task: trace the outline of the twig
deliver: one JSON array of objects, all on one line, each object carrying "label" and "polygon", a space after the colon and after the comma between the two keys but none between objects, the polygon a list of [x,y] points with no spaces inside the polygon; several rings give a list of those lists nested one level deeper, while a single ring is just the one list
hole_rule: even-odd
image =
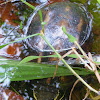
[{"label": "twig", "polygon": [[74,52],[80,59],[84,64],[85,66],[86,67],[90,70],[94,72],[97,78],[99,83],[100,83],[100,76],[97,70],[94,62],[93,61],[92,56],[89,52],[89,55],[88,53],[89,57],[85,54],[87,53],[83,53],[85,52],[80,48],[84,55],[87,59],[89,62],[91,66],[91,68],[83,59],[73,47],[71,47]]},{"label": "twig", "polygon": [[71,50],[69,51],[61,57],[58,61],[56,65],[55,74],[54,72],[53,79],[55,77],[57,70],[58,65],[61,60],[65,57],[73,52],[73,50]]},{"label": "twig", "polygon": [[1,3],[0,6],[10,2],[13,0],[8,0],[8,1]]},{"label": "twig", "polygon": [[79,81],[79,79],[77,79],[74,84],[70,92],[69,99],[70,100],[71,100],[72,93],[76,85]]},{"label": "twig", "polygon": [[95,64],[90,58],[89,60],[89,57],[87,55],[80,46],[77,41],[73,42],[75,43],[85,58],[90,62],[91,62]]},{"label": "twig", "polygon": [[[98,72],[95,64],[91,62],[90,63],[90,64],[97,78],[99,83],[100,83],[100,76]],[[93,60],[91,53],[88,53],[89,57],[91,60],[92,62]]]},{"label": "twig", "polygon": [[86,92],[85,96],[83,100],[85,100],[89,95],[90,90],[88,88],[87,90],[87,94]]},{"label": "twig", "polygon": [[91,53],[90,52],[88,53],[89,59],[92,61],[89,61],[90,64],[93,70],[93,71],[97,69],[96,68],[95,63],[93,63],[93,59]]},{"label": "twig", "polygon": [[41,57],[43,53],[41,51],[39,54],[40,57],[37,59],[37,63],[41,63],[42,58]]},{"label": "twig", "polygon": [[100,84],[100,76],[97,70],[97,68],[94,72]]}]

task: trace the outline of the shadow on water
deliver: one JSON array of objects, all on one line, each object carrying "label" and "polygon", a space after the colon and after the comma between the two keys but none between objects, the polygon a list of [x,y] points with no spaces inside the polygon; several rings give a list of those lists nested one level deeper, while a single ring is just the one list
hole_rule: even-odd
[{"label": "shadow on water", "polygon": [[[54,79],[51,78],[38,80],[31,80],[16,82],[11,82],[9,87],[3,88],[1,86],[1,90],[0,91],[7,93],[7,94],[12,93],[11,97],[10,96],[7,98],[11,98],[9,100],[13,100],[12,97],[16,95],[18,96],[15,98],[19,98],[21,100],[28,99],[29,100],[35,100],[33,99],[36,96],[38,100],[53,100],[58,96],[57,100],[68,100],[69,94],[74,83],[77,79],[73,76],[67,76],[65,77],[57,77]],[[23,37],[23,33],[22,29],[19,28],[19,25],[22,21],[22,27],[24,27],[25,26],[30,15],[33,11],[32,9],[26,6],[26,5],[19,1],[15,1],[17,2],[11,2],[4,4],[0,6],[0,45],[3,44],[7,43],[11,41],[19,39],[22,35]],[[83,48],[87,49],[84,51],[90,51],[94,53],[95,54],[99,54],[100,52],[100,47],[99,43],[100,39],[100,17],[97,16],[100,16],[100,5],[94,0],[92,0],[87,3],[87,7],[90,13],[91,12],[93,16],[93,35],[92,37],[93,39],[88,40],[86,45],[83,45]],[[38,55],[38,53],[37,52],[30,49],[24,41],[19,41],[18,43],[14,43],[7,46],[2,49],[0,49],[0,56],[2,56],[16,60],[20,60],[27,56],[32,55]],[[75,87],[75,88],[72,95],[72,100],[82,100],[85,96],[87,90],[80,81]],[[95,89],[96,89],[100,88],[100,87],[97,81],[93,75],[90,75],[83,77],[90,85],[95,87]],[[38,2],[40,3],[42,1],[38,1],[28,0],[31,4],[36,6],[37,4],[34,2]],[[71,2],[85,3],[87,1],[85,0],[81,1],[79,0],[71,0]],[[12,90],[14,91],[16,90],[21,96],[17,97],[19,96],[13,92],[12,91]],[[0,94],[0,100],[3,100],[3,96],[2,92]],[[93,100],[89,98],[92,98],[90,93],[89,96],[86,100]],[[6,0],[1,0],[0,3],[4,2]],[[53,1],[51,0],[50,3],[55,2],[54,0]],[[94,96],[96,96],[95,94],[91,94]],[[90,43],[88,42],[89,40],[90,42]],[[91,46],[86,46],[89,45]],[[60,98],[62,97],[63,99]],[[60,1],[62,0],[58,0]]]}]

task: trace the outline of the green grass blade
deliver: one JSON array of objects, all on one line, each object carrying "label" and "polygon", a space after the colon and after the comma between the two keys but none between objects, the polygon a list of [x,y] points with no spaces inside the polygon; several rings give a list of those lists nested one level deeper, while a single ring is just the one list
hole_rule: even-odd
[{"label": "green grass blade", "polygon": [[[56,55],[50,55],[46,56],[30,56],[26,57],[22,60],[20,62],[18,65],[24,63],[29,62],[29,61],[42,57],[40,58],[53,57],[59,57]],[[76,58],[78,58],[76,54],[69,54],[71,55],[67,55],[67,57]],[[81,55],[79,55],[82,57],[85,57]]]},{"label": "green grass blade", "polygon": [[40,58],[52,57],[57,57],[57,55],[50,55],[46,56],[30,56],[26,57],[22,60],[20,62],[18,65],[24,63],[29,62],[29,61],[42,57]]},{"label": "green grass blade", "polygon": [[29,3],[23,0],[21,0],[21,1],[33,9],[35,9],[35,7]]},{"label": "green grass blade", "polygon": [[1,45],[0,48],[0,49],[8,45],[16,42],[21,41],[28,38],[39,35],[41,34],[39,33],[35,34],[34,34],[24,37],[25,38],[21,38],[17,40],[10,42],[6,44]]},{"label": "green grass blade", "polygon": [[27,56],[29,57],[25,57],[23,60],[22,59],[18,65],[24,63],[31,61],[31,60],[39,58],[39,56]]},{"label": "green grass blade", "polygon": [[20,23],[20,29],[22,29],[22,20]]},{"label": "green grass blade", "polygon": [[[0,79],[4,78],[6,73],[6,77],[10,78],[12,82],[13,81],[19,81],[26,80],[39,79],[51,77],[53,77],[55,70],[55,65],[51,65],[43,64],[34,63],[30,62],[18,65],[15,72],[13,73],[11,73],[15,67],[20,61],[10,60],[2,58],[0,58]],[[61,76],[74,75],[68,70],[70,69],[65,69],[67,68],[63,66],[59,66],[57,70],[57,72],[56,76]],[[85,70],[87,69],[77,68],[72,68],[80,75],[83,75],[94,74],[90,71]]]},{"label": "green grass blade", "polygon": [[39,12],[39,14],[41,22],[42,24],[43,20],[42,13],[40,9]]},{"label": "green grass blade", "polygon": [[[66,55],[68,56],[66,57],[77,58],[79,57],[75,54],[69,54],[71,55]],[[79,56],[83,57],[85,56],[81,55]]]}]

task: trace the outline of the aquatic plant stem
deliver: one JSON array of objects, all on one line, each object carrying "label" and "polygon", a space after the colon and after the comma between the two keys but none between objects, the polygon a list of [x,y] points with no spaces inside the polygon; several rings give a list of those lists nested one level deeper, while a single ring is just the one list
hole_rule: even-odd
[{"label": "aquatic plant stem", "polygon": [[29,3],[23,0],[21,0],[21,1],[33,9],[35,9],[35,7]]},{"label": "aquatic plant stem", "polygon": [[[99,94],[99,92],[86,83],[74,70],[68,65],[64,59],[61,59],[62,61],[66,66],[73,74],[75,76],[86,86],[92,91],[98,94]],[[56,54],[58,57],[59,58],[61,58],[61,56],[53,47],[48,41],[45,37],[44,34],[41,33],[40,35],[51,48]]]}]

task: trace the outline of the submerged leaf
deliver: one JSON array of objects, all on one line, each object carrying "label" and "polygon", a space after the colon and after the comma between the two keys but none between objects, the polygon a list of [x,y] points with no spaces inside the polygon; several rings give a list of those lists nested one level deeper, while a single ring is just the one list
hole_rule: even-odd
[{"label": "submerged leaf", "polygon": [[78,40],[70,34],[68,34],[65,27],[63,25],[62,29],[64,33],[68,36],[69,40],[69,41],[74,43],[74,42]]}]

